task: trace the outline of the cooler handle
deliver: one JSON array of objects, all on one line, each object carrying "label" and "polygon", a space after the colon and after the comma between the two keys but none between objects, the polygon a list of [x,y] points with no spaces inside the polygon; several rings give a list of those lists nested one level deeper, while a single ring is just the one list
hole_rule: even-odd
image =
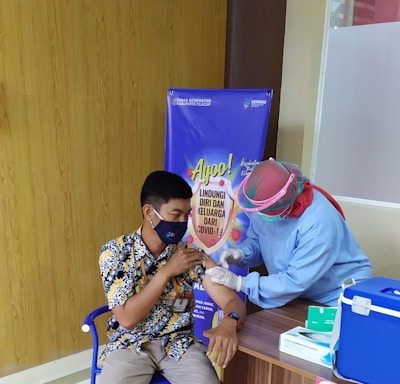
[{"label": "cooler handle", "polygon": [[397,296],[399,296],[400,298],[400,289],[390,288],[386,288],[381,291],[383,293],[391,294]]},{"label": "cooler handle", "polygon": [[384,314],[398,318],[400,318],[400,311],[398,311],[378,306],[368,303],[370,299],[358,296],[355,295],[352,300],[343,296],[341,299],[342,303],[346,304],[351,306],[352,311],[359,314],[368,316],[371,311],[377,312],[383,314]]}]

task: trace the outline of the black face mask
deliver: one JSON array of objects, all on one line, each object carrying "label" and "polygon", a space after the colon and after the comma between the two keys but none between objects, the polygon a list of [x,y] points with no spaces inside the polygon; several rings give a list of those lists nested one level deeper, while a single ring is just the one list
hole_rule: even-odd
[{"label": "black face mask", "polygon": [[157,211],[153,207],[153,209],[156,214],[160,219],[160,222],[153,228],[157,233],[161,240],[166,244],[175,244],[179,243],[185,234],[187,229],[187,221],[181,222],[173,222],[165,221]]}]

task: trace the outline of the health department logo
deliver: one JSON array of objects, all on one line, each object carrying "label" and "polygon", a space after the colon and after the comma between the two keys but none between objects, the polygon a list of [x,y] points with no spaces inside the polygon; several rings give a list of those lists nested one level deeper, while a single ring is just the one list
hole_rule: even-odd
[{"label": "health department logo", "polygon": [[170,100],[172,101],[172,105],[177,106],[183,106],[202,107],[207,107],[211,106],[212,102],[212,99],[208,98],[184,98],[174,97]]},{"label": "health department logo", "polygon": [[246,98],[243,104],[243,108],[245,109],[248,109],[251,103],[251,98],[248,98],[247,100]]},{"label": "health department logo", "polygon": [[262,107],[267,105],[267,100],[257,99],[253,100],[252,98],[246,98],[243,103],[243,107],[245,110],[249,108],[255,108]]}]

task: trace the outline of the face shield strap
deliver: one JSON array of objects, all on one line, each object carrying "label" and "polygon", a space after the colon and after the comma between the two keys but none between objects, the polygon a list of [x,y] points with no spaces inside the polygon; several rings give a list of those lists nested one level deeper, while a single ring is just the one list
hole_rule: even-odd
[{"label": "face shield strap", "polygon": [[270,207],[277,202],[284,196],[286,195],[288,188],[293,181],[296,176],[292,173],[291,173],[286,183],[281,190],[279,190],[276,194],[269,198],[262,200],[253,200],[246,194],[244,190],[247,182],[249,178],[250,174],[244,178],[238,189],[237,195],[243,194],[248,201],[254,206],[252,207],[245,207],[238,201],[239,206],[245,211],[250,212],[262,211]]}]

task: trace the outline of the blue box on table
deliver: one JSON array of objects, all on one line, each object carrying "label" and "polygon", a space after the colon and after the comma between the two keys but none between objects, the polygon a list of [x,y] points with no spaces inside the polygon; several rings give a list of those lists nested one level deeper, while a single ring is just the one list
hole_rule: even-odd
[{"label": "blue box on table", "polygon": [[373,277],[348,287],[344,290],[342,300],[342,310],[339,341],[339,346],[337,354],[337,372],[345,378],[368,384],[400,383],[399,359],[400,345],[400,281],[382,277]]}]

